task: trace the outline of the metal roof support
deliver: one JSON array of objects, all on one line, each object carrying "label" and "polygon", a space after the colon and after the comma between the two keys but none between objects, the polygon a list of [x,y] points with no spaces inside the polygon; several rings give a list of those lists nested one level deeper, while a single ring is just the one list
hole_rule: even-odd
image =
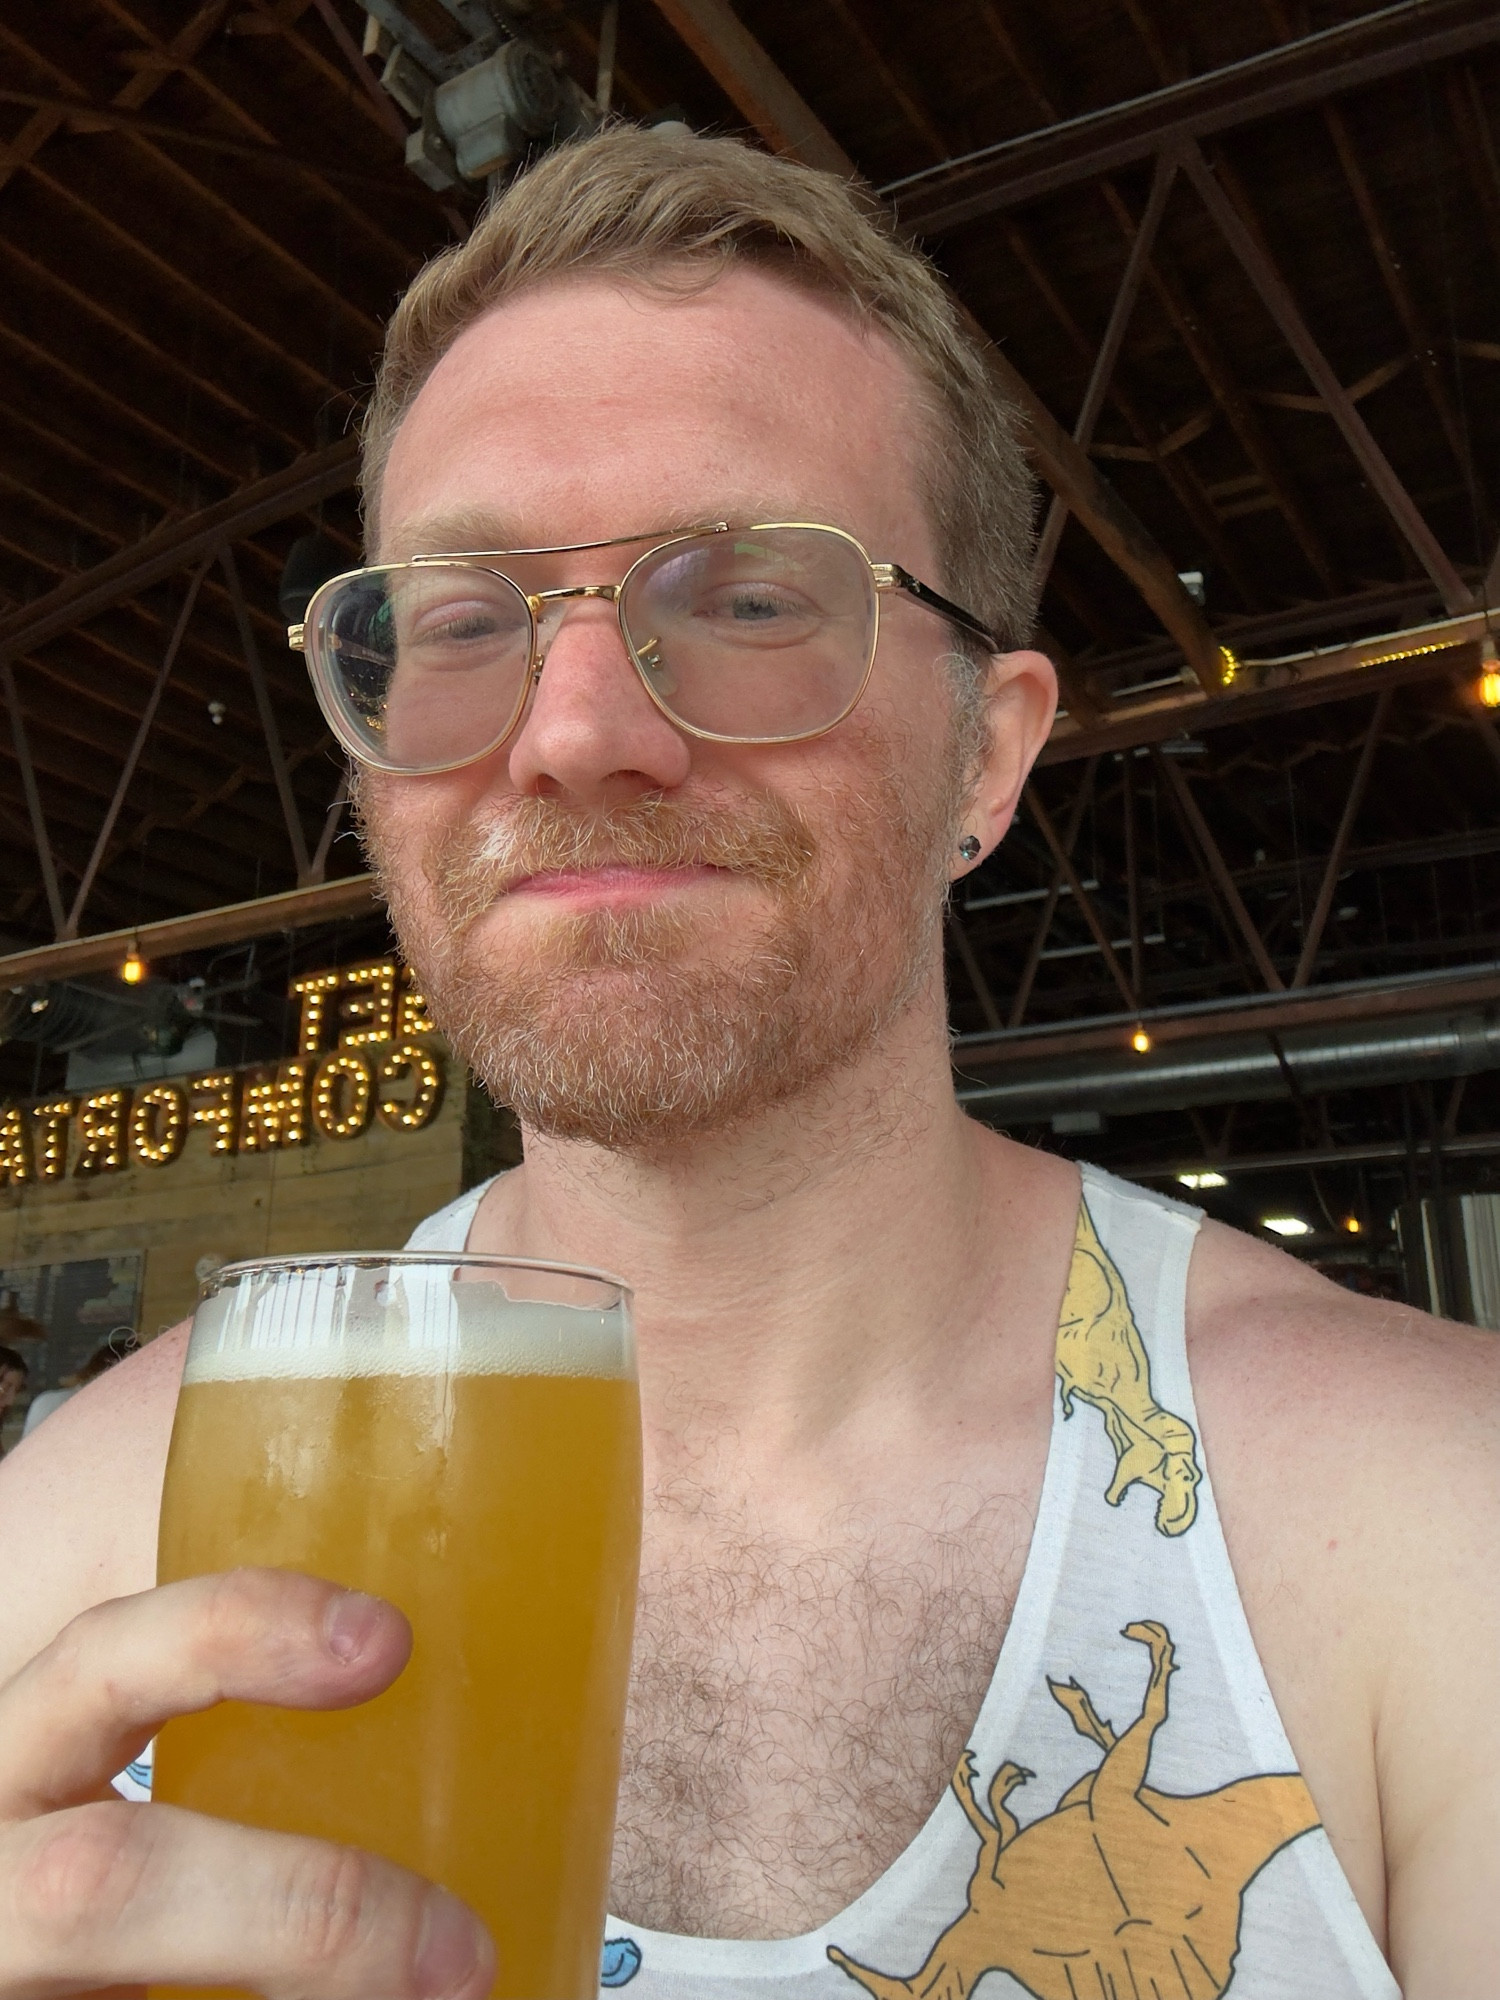
[{"label": "metal roof support", "polygon": [[[1037,921],[1021,977],[1017,984],[1006,1026],[1011,1029],[1019,1027],[1024,1019],[1040,962],[1060,898],[1064,880],[1062,868],[1054,864],[1053,875]],[[1071,806],[1063,837],[1063,845],[1069,857],[1073,852],[1092,793],[1097,773],[1098,759],[1093,757],[1088,763]]]},{"label": "metal roof support", "polygon": [[[1027,419],[1031,448],[1041,473],[1111,560],[1132,582],[1180,648],[1204,690],[1216,694],[1223,686],[1223,663],[1218,646],[1198,606],[1186,592],[1171,561],[1005,355],[964,307],[958,308],[982,343],[990,370]],[[658,8],[740,109],[772,145],[808,164],[853,177],[857,168],[724,0],[655,0]]]},{"label": "metal roof support", "polygon": [[1500,544],[1498,542],[1480,588],[1480,600],[1486,608],[1500,611]]},{"label": "metal roof support", "polygon": [[211,556],[204,559],[192,577],[139,724],[65,922],[59,933],[59,939],[76,940],[81,917],[127,792],[194,609],[201,584],[212,560]]},{"label": "metal roof support", "polygon": [[985,976],[957,911],[950,907],[947,913],[947,927],[988,1027],[998,1032],[1004,1025],[992,990]]},{"label": "metal roof support", "polygon": [[1061,841],[1033,784],[1027,783],[1023,795],[1028,809],[1051,851],[1057,868],[1063,875],[1098,947],[1108,970],[1128,1008],[1134,1010],[1139,1004],[1139,999],[1118,961],[1106,930],[1088,893],[1084,888],[1069,854]]},{"label": "metal roof support", "polygon": [[1166,143],[1200,139],[1500,41],[1500,13],[1490,0],[1401,0],[1393,5],[1103,110],[1055,123],[888,184],[879,191],[894,201],[906,226],[930,235],[1152,157]]},{"label": "metal roof support", "polygon": [[1394,690],[1385,687],[1376,698],[1373,712],[1325,867],[1314,909],[1305,932],[1301,953],[1291,983],[1293,988],[1305,987],[1310,981],[1357,814],[1364,800],[1376,752],[1389,715]]},{"label": "metal roof support", "polygon": [[[1164,152],[1158,156],[1147,206],[1130,248],[1127,262],[1071,436],[1080,447],[1087,449],[1104,404],[1179,163],[1172,152]],[[1039,541],[1035,561],[1038,584],[1046,583],[1069,510],[1060,495],[1054,494]]]},{"label": "metal roof support", "polygon": [[66,914],[60,892],[54,858],[42,808],[23,715],[10,660],[0,661],[0,678],[3,682],[14,747],[21,775],[32,836],[37,850],[47,902],[56,935],[62,935],[66,922]]},{"label": "metal roof support", "polygon": [[1323,107],[1323,118],[1359,213],[1373,254],[1393,306],[1409,340],[1426,393],[1464,479],[1485,513],[1483,491],[1478,485],[1468,440],[1437,357],[1437,344],[1391,242],[1371,185],[1360,160],[1344,108],[1332,101]]},{"label": "metal roof support", "polygon": [[1145,997],[1142,931],[1140,912],[1140,889],[1133,752],[1125,752],[1121,767],[1124,860],[1127,896],[1127,926],[1130,944],[1131,984],[1143,1001]]},{"label": "metal roof support", "polygon": [[[1152,288],[1253,468],[1260,474],[1310,567],[1331,594],[1339,588],[1332,560],[1320,529],[1277,445],[1231,369],[1209,324],[1194,305],[1178,276],[1158,257],[1151,261],[1149,273]],[[1135,228],[1127,207],[1114,184],[1106,182],[1100,191],[1120,226],[1128,234]]]},{"label": "metal roof support", "polygon": [[726,94],[771,146],[806,164],[852,178],[858,175],[854,163],[724,0],[656,0],[657,8]]},{"label": "metal roof support", "polygon": [[349,774],[345,769],[325,815],[324,824],[309,864],[307,886],[319,884],[325,880],[327,860],[334,839],[341,823],[349,796]]},{"label": "metal roof support", "polygon": [[1239,262],[1325,403],[1379,498],[1440,592],[1448,612],[1456,614],[1472,605],[1472,594],[1444,552],[1309,329],[1278,267],[1209,167],[1196,143],[1184,150],[1183,165],[1225,241]]},{"label": "metal roof support", "polygon": [[[1255,590],[1223,532],[1212,502],[1192,464],[1183,456],[1158,450],[1158,434],[1118,375],[1110,383],[1109,398],[1158,473],[1162,476],[1221,572],[1228,577],[1248,609],[1259,609]],[[1092,366],[1094,348],[1049,275],[1024,231],[1009,217],[999,224],[1007,244],[1083,361]],[[1153,286],[1158,277],[1153,269]]]},{"label": "metal roof support", "polygon": [[313,5],[342,54],[351,73],[358,81],[377,111],[381,125],[404,152],[409,131],[394,103],[385,93],[335,9],[330,0],[312,0]]},{"label": "metal roof support", "polygon": [[1172,760],[1153,746],[1152,757],[1159,774],[1164,778],[1233,923],[1250,952],[1267,990],[1280,991],[1285,984],[1271,959],[1263,941],[1246,908],[1222,854],[1183,775]]},{"label": "metal roof support", "polygon": [[298,887],[306,887],[313,881],[306,839],[282,746],[262,662],[243,595],[239,575],[230,544],[226,540],[218,555],[229,587],[235,621],[246,666],[250,676],[276,788],[293,855]]}]

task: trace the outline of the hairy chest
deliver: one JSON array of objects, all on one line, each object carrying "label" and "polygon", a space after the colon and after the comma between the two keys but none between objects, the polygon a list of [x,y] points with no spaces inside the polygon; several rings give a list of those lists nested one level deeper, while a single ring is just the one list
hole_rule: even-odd
[{"label": "hairy chest", "polygon": [[864,1891],[915,1836],[947,1784],[988,1687],[1020,1582],[1033,1518],[1026,1507],[993,1500],[943,1530],[852,1533],[802,1546],[718,1522],[708,1535],[647,1537],[610,1900],[616,1915],[651,1928],[702,1936],[785,1937],[818,1926]]}]

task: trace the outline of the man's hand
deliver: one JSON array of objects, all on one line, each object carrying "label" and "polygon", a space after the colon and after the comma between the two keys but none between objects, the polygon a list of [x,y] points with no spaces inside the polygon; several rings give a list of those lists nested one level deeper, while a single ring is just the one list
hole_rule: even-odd
[{"label": "man's hand", "polygon": [[254,1830],[163,1805],[116,1800],[107,1781],[140,1751],[165,1721],[229,1698],[311,1709],[353,1706],[384,1690],[407,1662],[411,1632],[398,1611],[376,1599],[288,1572],[243,1570],[179,1583],[99,1605],[77,1618],[0,1690],[0,2000],[41,2000],[145,1983],[239,1986],[281,2000],[476,2000],[490,1992],[495,1960],[489,1936],[467,1907],[447,1892],[374,1855],[296,1836]]}]

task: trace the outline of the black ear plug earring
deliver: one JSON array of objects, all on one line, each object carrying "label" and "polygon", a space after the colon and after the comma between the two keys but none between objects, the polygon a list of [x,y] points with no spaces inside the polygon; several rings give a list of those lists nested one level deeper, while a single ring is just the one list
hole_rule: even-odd
[{"label": "black ear plug earring", "polygon": [[958,845],[958,853],[967,862],[972,862],[977,859],[981,852],[982,842],[972,833],[964,836]]}]

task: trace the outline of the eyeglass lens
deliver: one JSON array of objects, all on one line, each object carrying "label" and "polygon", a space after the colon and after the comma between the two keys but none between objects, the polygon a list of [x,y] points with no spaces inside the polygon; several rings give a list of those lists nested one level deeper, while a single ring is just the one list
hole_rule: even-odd
[{"label": "eyeglass lens", "polygon": [[[856,545],[831,529],[780,527],[681,538],[647,554],[627,575],[619,617],[632,655],[661,708],[691,730],[747,741],[791,740],[827,729],[849,710],[864,684],[875,642],[876,595],[868,563]],[[434,770],[483,756],[514,729],[525,701],[532,654],[531,607],[519,586],[494,570],[456,562],[396,565],[365,571],[338,584],[314,611],[309,650],[316,680],[338,732],[355,755],[403,771]],[[543,627],[550,643],[564,600],[548,605]]]}]

